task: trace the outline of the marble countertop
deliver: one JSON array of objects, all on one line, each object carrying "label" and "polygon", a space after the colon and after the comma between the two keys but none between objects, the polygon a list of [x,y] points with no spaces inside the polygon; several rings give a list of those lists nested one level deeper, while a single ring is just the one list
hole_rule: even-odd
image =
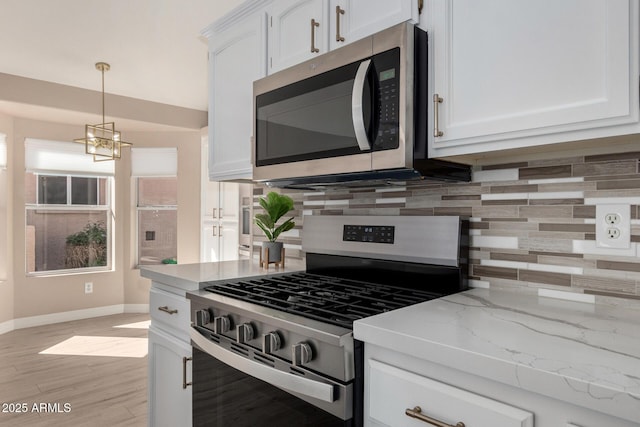
[{"label": "marble countertop", "polygon": [[199,290],[201,283],[205,282],[263,275],[284,273],[305,270],[304,262],[295,260],[286,260],[284,268],[276,268],[273,264],[267,269],[260,267],[258,259],[242,259],[240,260],[203,263],[141,266],[140,271],[141,276],[163,284],[175,287],[185,291]]},{"label": "marble countertop", "polygon": [[640,422],[640,310],[546,298],[520,292],[482,289],[472,290],[360,320],[354,323],[354,336],[360,340],[469,373],[635,422]]}]

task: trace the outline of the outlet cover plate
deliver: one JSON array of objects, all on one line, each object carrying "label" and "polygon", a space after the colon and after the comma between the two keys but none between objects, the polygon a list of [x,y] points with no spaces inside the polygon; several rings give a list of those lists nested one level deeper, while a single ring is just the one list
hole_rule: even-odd
[{"label": "outlet cover plate", "polygon": [[[630,221],[630,204],[600,204],[596,206],[596,246],[600,248],[621,249],[626,249],[630,248],[630,236],[631,232]],[[614,214],[619,220],[613,225],[609,219]]]}]

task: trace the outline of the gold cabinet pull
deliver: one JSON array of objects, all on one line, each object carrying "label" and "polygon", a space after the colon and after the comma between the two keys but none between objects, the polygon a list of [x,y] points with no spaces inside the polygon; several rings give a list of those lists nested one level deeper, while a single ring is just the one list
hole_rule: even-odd
[{"label": "gold cabinet pull", "polygon": [[340,15],[344,15],[346,10],[342,9],[338,4],[336,7],[336,42],[344,42],[345,38],[340,34]]},{"label": "gold cabinet pull", "polygon": [[311,22],[311,53],[318,53],[319,49],[315,47],[315,28],[320,26],[320,23],[316,21],[312,17]]},{"label": "gold cabinet pull", "polygon": [[158,307],[158,310],[162,311],[171,315],[179,313],[177,309],[169,309],[168,306],[160,306],[162,307]]},{"label": "gold cabinet pull", "polygon": [[418,405],[412,409],[406,409],[405,414],[410,417],[415,418],[419,420],[438,427],[465,427],[465,424],[462,422],[458,422],[457,424],[453,425],[440,421],[422,414],[422,410]]},{"label": "gold cabinet pull", "polygon": [[189,386],[192,386],[192,382],[187,382],[187,363],[188,361],[192,361],[192,357],[183,357],[183,381],[182,388],[185,389]]},{"label": "gold cabinet pull", "polygon": [[439,104],[443,102],[443,98],[439,97],[438,93],[433,95],[434,111],[434,137],[439,137],[443,136],[443,132],[439,130]]}]

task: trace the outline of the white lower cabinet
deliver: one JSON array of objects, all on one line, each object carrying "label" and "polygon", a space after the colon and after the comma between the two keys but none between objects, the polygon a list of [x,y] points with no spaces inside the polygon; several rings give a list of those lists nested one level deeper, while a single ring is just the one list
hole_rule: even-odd
[{"label": "white lower cabinet", "polygon": [[533,414],[515,407],[421,376],[375,360],[368,360],[369,416],[370,426],[424,426],[432,421],[454,426],[461,421],[467,427],[480,426],[503,427],[533,427]]},{"label": "white lower cabinet", "polygon": [[190,426],[192,418],[192,394],[190,385],[188,385],[191,380],[191,357],[192,351],[189,345],[155,328],[150,328],[149,333],[149,425],[155,427]]},{"label": "white lower cabinet", "polygon": [[[432,362],[424,358],[399,352],[365,342],[364,427],[430,427],[434,425],[456,427],[461,423],[466,427],[637,427],[638,424],[596,411],[586,406],[580,406],[503,383],[500,378],[492,379],[491,373],[479,371],[477,375]],[[432,419],[436,424],[407,415],[408,410]],[[468,357],[469,366],[473,367],[473,357]]]},{"label": "white lower cabinet", "polygon": [[148,334],[148,421],[150,427],[188,427],[192,425],[192,389],[191,385],[192,373],[191,359],[192,351],[189,335],[190,317],[190,303],[185,297],[185,291],[176,290],[172,292],[172,287],[159,283],[153,282],[150,292],[150,305],[151,323]]}]

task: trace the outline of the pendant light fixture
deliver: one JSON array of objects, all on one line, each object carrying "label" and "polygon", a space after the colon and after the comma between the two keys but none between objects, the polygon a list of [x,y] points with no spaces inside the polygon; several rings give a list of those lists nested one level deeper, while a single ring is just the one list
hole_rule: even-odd
[{"label": "pendant light fixture", "polygon": [[95,64],[97,70],[101,71],[102,77],[102,123],[93,125],[85,124],[85,138],[75,139],[74,142],[85,144],[85,153],[93,155],[94,162],[114,160],[121,158],[122,148],[133,144],[121,140],[120,132],[116,130],[114,122],[105,122],[105,102],[104,79],[104,72],[110,70],[110,64],[103,62],[99,62]]}]

